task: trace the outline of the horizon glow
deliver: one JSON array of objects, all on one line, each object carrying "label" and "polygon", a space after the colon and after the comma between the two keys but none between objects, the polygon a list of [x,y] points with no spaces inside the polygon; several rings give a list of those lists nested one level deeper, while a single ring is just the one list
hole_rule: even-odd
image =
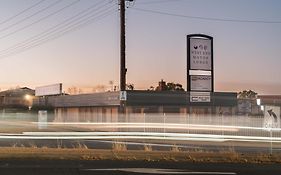
[{"label": "horizon glow", "polygon": [[[280,67],[281,63],[280,55],[281,45],[281,24],[245,23],[208,21],[141,12],[128,7],[127,12],[126,25],[127,35],[127,83],[133,83],[136,89],[145,90],[152,86],[156,87],[161,79],[167,82],[181,83],[186,88],[186,34],[203,33],[214,37],[214,61],[215,91],[232,91],[236,92],[246,89],[251,89],[261,94],[281,94],[281,81],[279,77],[281,73]],[[57,83],[62,83],[65,91],[70,87],[78,87],[85,91],[89,91],[100,86],[104,86],[108,89],[112,88],[108,81],[113,81],[113,85],[119,85],[119,15],[117,10],[109,16],[80,29],[21,53],[1,59],[0,86],[2,90],[19,85],[34,88],[39,86]],[[277,0],[251,0],[247,1],[241,0],[234,1],[228,0],[223,1],[219,0],[206,1],[202,0],[183,0],[160,3],[149,3],[151,0],[137,0],[133,7],[184,15],[218,18],[249,20],[281,21],[281,2]],[[0,38],[11,32],[35,21],[75,1],[62,0],[59,4],[5,31],[3,29],[56,1],[50,0],[43,3],[31,10],[4,24],[1,23],[22,10],[34,4],[39,0],[11,0],[0,2],[1,8],[0,15]],[[0,52],[45,30],[60,23],[64,20],[98,2],[100,0],[80,0],[82,1],[57,14],[9,37],[0,40]],[[114,0],[110,5],[114,6],[115,10],[119,8]]]}]

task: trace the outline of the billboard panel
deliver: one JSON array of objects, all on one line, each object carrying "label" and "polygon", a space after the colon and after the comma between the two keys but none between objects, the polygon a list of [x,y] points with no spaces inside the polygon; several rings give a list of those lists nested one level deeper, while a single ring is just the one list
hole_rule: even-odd
[{"label": "billboard panel", "polygon": [[210,39],[196,38],[190,38],[190,69],[197,70],[212,70],[212,47],[211,45],[212,43]]},{"label": "billboard panel", "polygon": [[35,89],[35,96],[43,96],[54,95],[58,95],[62,94],[62,84],[60,83],[58,84],[49,85],[45,86],[37,87]]},{"label": "billboard panel", "polygon": [[200,75],[192,75],[190,76],[191,84],[191,91],[212,91],[212,76]]}]

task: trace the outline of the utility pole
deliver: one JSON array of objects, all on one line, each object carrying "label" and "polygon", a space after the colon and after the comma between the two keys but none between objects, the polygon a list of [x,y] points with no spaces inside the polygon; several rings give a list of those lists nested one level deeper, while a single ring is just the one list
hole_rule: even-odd
[{"label": "utility pole", "polygon": [[125,114],[125,108],[127,96],[126,89],[126,75],[127,71],[126,64],[126,28],[125,24],[126,8],[126,1],[131,2],[134,0],[119,0],[120,12],[120,112],[121,114]]},{"label": "utility pole", "polygon": [[126,45],[125,40],[126,42],[125,29],[125,1],[127,0],[119,0],[120,8],[120,91],[125,91],[126,89],[126,70],[127,72],[126,65]]},{"label": "utility pole", "polygon": [[[126,2],[133,2],[133,0],[119,0],[120,12],[120,113],[125,113],[126,98],[127,94],[125,91],[126,91],[126,74],[127,70],[126,65],[126,36],[125,20]],[[121,96],[122,93],[122,98]]]},{"label": "utility pole", "polygon": [[127,70],[126,65],[126,38],[125,31],[126,33],[125,24],[125,16],[126,6],[126,2],[132,2],[135,0],[119,0],[120,10],[120,91],[125,91],[126,89],[126,74]]}]

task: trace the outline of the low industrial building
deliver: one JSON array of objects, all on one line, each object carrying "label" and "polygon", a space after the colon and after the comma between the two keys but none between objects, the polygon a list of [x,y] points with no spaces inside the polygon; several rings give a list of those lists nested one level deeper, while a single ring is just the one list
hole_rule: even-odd
[{"label": "low industrial building", "polygon": [[12,89],[0,92],[0,108],[3,109],[29,109],[33,106],[32,105],[33,98],[35,94],[35,90],[31,89],[27,87],[22,87],[24,88],[20,88]]},{"label": "low industrial building", "polygon": [[211,94],[211,102],[190,102],[190,93],[185,91],[126,91],[127,95],[123,112],[122,112],[120,97],[120,92],[111,92],[87,94],[75,95],[49,96],[35,98],[33,102],[34,107],[40,109],[49,108],[47,109],[54,108],[56,121],[64,122],[69,121],[73,122],[78,121],[82,122],[91,121],[101,122],[118,121],[123,120],[119,115],[128,116],[134,114],[144,114],[159,113],[166,114],[170,113],[199,115],[208,114],[221,114],[234,115],[237,110],[237,93],[215,92]]},{"label": "low industrial building", "polygon": [[260,95],[256,98],[260,100],[260,105],[267,105],[280,106],[281,108],[281,95]]}]

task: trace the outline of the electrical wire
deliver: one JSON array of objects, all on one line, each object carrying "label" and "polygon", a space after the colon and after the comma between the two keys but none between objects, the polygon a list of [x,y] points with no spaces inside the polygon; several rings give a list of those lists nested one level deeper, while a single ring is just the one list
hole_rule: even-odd
[{"label": "electrical wire", "polygon": [[25,29],[31,27],[31,26],[40,22],[52,16],[57,14],[70,7],[76,4],[82,0],[77,0],[63,7],[56,11],[41,18],[35,21],[20,28],[7,34],[0,37],[0,39],[3,39],[8,37]]},{"label": "electrical wire", "polygon": [[35,13],[32,14],[22,19],[21,19],[14,23],[4,28],[0,29],[0,32],[6,31],[7,30],[14,26],[18,25],[31,18],[49,9],[58,4],[62,2],[62,0],[59,0],[55,1],[55,2],[40,10],[35,12]]},{"label": "electrical wire", "polygon": [[160,11],[145,9],[133,7],[129,8],[131,9],[144,12],[150,13],[163,15],[177,17],[187,18],[192,19],[205,20],[210,21],[227,22],[244,23],[255,23],[272,24],[281,24],[281,21],[272,21],[254,20],[244,20],[234,19],[218,18],[202,17],[198,16],[194,16],[186,15],[176,14]]},{"label": "electrical wire", "polygon": [[115,12],[118,10],[114,9],[109,9],[111,10],[105,9],[104,12],[97,14],[95,14],[84,20],[63,30],[52,35],[37,41],[31,44],[10,53],[4,54],[6,55],[1,55],[0,58],[1,59],[15,55],[21,53],[30,49],[36,47],[45,43],[51,41],[60,37],[66,34],[77,30],[83,27],[105,18],[106,17],[114,13],[111,12]]},{"label": "electrical wire", "polygon": [[[39,46],[45,43],[56,39],[63,36],[68,33],[75,31],[79,29],[84,26],[79,26],[69,30],[62,33],[57,34],[56,36],[52,36],[51,38],[48,38],[42,41],[37,42],[39,43],[34,43],[33,45],[23,48],[22,49],[12,53],[6,55],[0,56],[0,59],[2,59],[13,56],[26,51],[38,46]],[[113,13],[108,13],[110,12],[114,12],[118,10],[113,10],[115,11],[110,11],[97,17],[97,18],[91,20],[91,22],[89,22],[86,24],[83,25],[88,25],[92,23],[100,20],[103,19],[108,16],[112,14]]]},{"label": "electrical wire", "polygon": [[139,5],[154,4],[158,4],[167,3],[179,1],[183,1],[181,0],[154,0],[156,1],[149,0],[149,2],[143,2],[142,0],[142,2],[135,0],[137,2],[135,3]]},{"label": "electrical wire", "polygon": [[[61,29],[65,28],[75,22],[81,19],[82,19],[88,15],[90,15],[94,12],[95,12],[101,8],[102,8],[109,4],[103,4],[104,2],[104,0],[102,0],[92,5],[88,8],[83,10],[76,14],[70,17],[56,25],[34,36],[19,43],[12,46],[7,49],[0,51],[1,54],[0,55],[6,52],[8,52],[12,50],[14,50],[25,45],[33,42],[44,37],[56,32],[57,31]],[[100,7],[98,6],[101,5]]]},{"label": "electrical wire", "polygon": [[23,10],[12,16],[1,22],[0,21],[0,25],[2,25],[8,22],[21,15],[35,7],[39,5],[45,1],[47,0],[42,0],[38,2]]}]

